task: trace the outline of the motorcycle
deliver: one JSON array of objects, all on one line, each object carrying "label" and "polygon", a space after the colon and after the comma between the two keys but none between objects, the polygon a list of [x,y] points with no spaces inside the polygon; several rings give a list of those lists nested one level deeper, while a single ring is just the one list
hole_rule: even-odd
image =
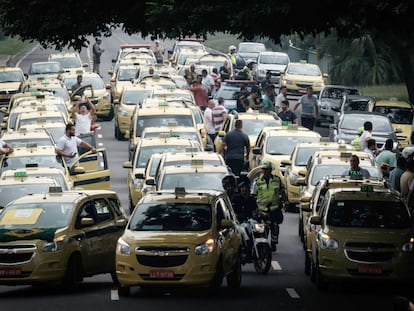
[{"label": "motorcycle", "polygon": [[242,225],[246,230],[249,237],[245,244],[244,253],[242,257],[242,264],[253,263],[255,269],[257,273],[264,274],[268,273],[271,265],[272,260],[271,241],[271,237],[270,222],[262,217],[259,217],[255,219],[251,218],[244,222]]}]

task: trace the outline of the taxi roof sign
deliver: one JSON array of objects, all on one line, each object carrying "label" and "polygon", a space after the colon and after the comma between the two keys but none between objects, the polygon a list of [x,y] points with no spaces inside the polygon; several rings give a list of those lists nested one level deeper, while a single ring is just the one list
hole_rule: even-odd
[{"label": "taxi roof sign", "polygon": [[178,126],[178,125],[177,121],[169,121],[167,125],[169,127],[174,127]]},{"label": "taxi roof sign", "polygon": [[283,126],[287,126],[292,125],[292,122],[291,121],[283,120],[282,119],[281,125]]},{"label": "taxi roof sign", "polygon": [[350,152],[341,152],[340,155],[341,158],[350,158],[352,155],[352,153]]},{"label": "taxi roof sign", "polygon": [[186,192],[186,191],[184,187],[175,187],[174,192],[176,196],[177,197],[181,197],[185,196]]},{"label": "taxi roof sign", "polygon": [[298,125],[296,124],[288,124],[288,130],[298,130]]},{"label": "taxi roof sign", "polygon": [[27,143],[26,146],[26,148],[37,148],[37,143]]},{"label": "taxi roof sign", "polygon": [[204,161],[201,159],[192,159],[190,163],[191,167],[203,167]]},{"label": "taxi roof sign", "polygon": [[374,189],[373,185],[371,185],[363,184],[365,185],[361,185],[360,190],[361,188],[361,192],[373,192],[374,190]]},{"label": "taxi roof sign", "polygon": [[195,147],[186,147],[185,150],[186,153],[192,153],[200,151]]},{"label": "taxi roof sign", "polygon": [[159,101],[159,106],[162,107],[168,107],[169,105],[170,104],[166,101],[161,101],[160,103]]},{"label": "taxi roof sign", "polygon": [[63,191],[62,192],[62,187],[60,186],[51,186],[50,188],[49,186],[49,191],[47,192],[52,193],[62,193]]},{"label": "taxi roof sign", "polygon": [[14,177],[27,177],[27,172],[25,171],[18,171],[14,172]]}]

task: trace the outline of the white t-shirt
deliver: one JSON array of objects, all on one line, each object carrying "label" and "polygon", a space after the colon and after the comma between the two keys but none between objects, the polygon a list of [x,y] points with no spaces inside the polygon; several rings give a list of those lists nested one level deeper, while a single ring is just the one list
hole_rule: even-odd
[{"label": "white t-shirt", "polygon": [[216,132],[215,127],[213,122],[212,109],[211,109],[208,107],[207,107],[204,112],[205,122],[206,129],[208,134],[215,134]]},{"label": "white t-shirt", "polygon": [[286,96],[282,93],[279,93],[276,97],[275,106],[279,108],[279,109],[281,108],[281,104],[283,100],[287,100]]},{"label": "white t-shirt", "polygon": [[78,135],[88,133],[91,131],[91,124],[92,118],[90,114],[90,113],[84,115],[77,113],[76,114],[76,120],[75,118],[76,124],[76,129],[75,133],[77,137]]},{"label": "white t-shirt", "polygon": [[58,141],[56,145],[56,149],[62,151],[67,154],[75,153],[76,155],[72,158],[67,157],[63,157],[68,167],[74,162],[77,160],[78,156],[78,149],[77,147],[82,143],[81,139],[75,136],[71,137],[68,137],[67,135],[63,135]]},{"label": "white t-shirt", "polygon": [[367,146],[367,140],[371,138],[372,138],[372,136],[371,132],[365,130],[361,135],[360,138],[360,150],[365,150],[365,149]]}]

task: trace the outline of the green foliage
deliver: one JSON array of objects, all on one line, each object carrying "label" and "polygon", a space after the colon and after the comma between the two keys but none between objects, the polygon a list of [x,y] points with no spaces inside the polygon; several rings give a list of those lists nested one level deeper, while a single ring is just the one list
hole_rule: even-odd
[{"label": "green foliage", "polygon": [[32,44],[29,42],[24,42],[17,38],[13,38],[5,37],[4,39],[0,41],[0,55],[15,55],[17,54]]}]

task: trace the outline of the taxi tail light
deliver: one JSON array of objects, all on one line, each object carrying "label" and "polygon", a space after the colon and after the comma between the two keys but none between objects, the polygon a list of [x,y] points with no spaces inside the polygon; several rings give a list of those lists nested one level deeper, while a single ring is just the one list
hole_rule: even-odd
[{"label": "taxi tail light", "polygon": [[205,255],[210,254],[214,251],[215,247],[215,240],[210,238],[204,243],[196,246],[195,249],[195,254],[198,255]]},{"label": "taxi tail light", "polygon": [[57,237],[51,242],[45,242],[42,247],[42,250],[45,252],[53,252],[57,251],[62,250],[64,246],[68,240],[68,236],[66,235],[58,237]]}]

